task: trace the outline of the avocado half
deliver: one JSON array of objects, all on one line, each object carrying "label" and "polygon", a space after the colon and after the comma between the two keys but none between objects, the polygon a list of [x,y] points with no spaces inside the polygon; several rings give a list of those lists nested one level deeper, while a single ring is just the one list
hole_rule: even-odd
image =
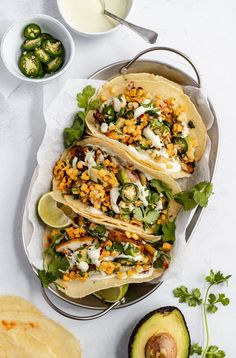
[{"label": "avocado half", "polygon": [[128,350],[129,350],[129,358],[188,358],[190,351],[190,335],[183,315],[177,307],[171,306],[165,306],[167,307],[162,307],[147,314],[136,326],[130,338]]}]

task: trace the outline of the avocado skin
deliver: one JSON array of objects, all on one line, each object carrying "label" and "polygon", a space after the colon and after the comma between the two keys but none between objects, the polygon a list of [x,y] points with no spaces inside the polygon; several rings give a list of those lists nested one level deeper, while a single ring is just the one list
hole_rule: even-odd
[{"label": "avocado skin", "polygon": [[138,322],[133,331],[130,337],[130,339],[128,345],[128,358],[134,358],[136,357],[132,357],[132,346],[134,342],[136,335],[138,332],[141,326],[150,318],[154,315],[158,313],[161,314],[174,312],[172,311],[177,310],[182,317],[185,325],[189,340],[188,354],[188,358],[190,355],[191,341],[189,332],[187,324],[185,318],[183,314],[177,307],[173,306],[164,306],[152,311],[147,314]]}]

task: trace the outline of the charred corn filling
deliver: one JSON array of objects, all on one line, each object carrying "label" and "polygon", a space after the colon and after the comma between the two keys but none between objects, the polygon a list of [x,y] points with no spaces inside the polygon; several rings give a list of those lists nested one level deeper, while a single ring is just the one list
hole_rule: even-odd
[{"label": "charred corn filling", "polygon": [[172,249],[172,245],[168,243],[158,243],[156,248],[146,243],[135,234],[129,232],[111,231],[106,229],[105,226],[92,223],[82,217],[76,216],[74,219],[74,224],[65,229],[61,230],[53,229],[48,236],[48,244],[45,253],[45,257],[50,258],[51,254],[55,259],[55,255],[68,259],[68,269],[63,274],[62,279],[65,281],[79,280],[84,281],[90,278],[97,279],[109,276],[115,277],[122,279],[136,275],[151,275],[154,268],[165,269],[169,266],[170,257],[167,252]]},{"label": "charred corn filling", "polygon": [[[189,136],[190,132],[194,127],[194,123],[187,119],[185,106],[178,106],[175,102],[175,98],[164,98],[158,95],[153,98],[140,87],[135,87],[132,81],[128,84],[124,94],[108,99],[101,95],[102,106],[94,114],[94,118],[100,131],[109,138],[120,141],[122,143],[129,146],[131,153],[136,154],[140,153],[147,156],[152,160],[160,164],[165,170],[173,173],[182,170],[188,173],[193,173],[195,164],[194,153],[198,142]],[[113,92],[111,87],[110,91]]]},{"label": "charred corn filling", "polygon": [[70,160],[59,160],[54,167],[54,177],[58,182],[58,189],[65,195],[71,195],[75,199],[79,200],[83,203],[104,214],[129,223],[137,227],[142,227],[156,233],[157,226],[164,224],[171,219],[168,215],[168,207],[171,195],[171,189],[164,183],[159,180],[151,178],[147,178],[144,174],[137,170],[130,164],[124,164],[116,157],[111,156],[102,149],[92,146],[76,146],[71,148],[69,154]]}]

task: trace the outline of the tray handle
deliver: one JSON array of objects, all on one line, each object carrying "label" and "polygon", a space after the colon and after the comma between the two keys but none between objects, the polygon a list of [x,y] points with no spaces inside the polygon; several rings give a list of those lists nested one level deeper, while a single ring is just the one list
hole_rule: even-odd
[{"label": "tray handle", "polygon": [[126,74],[128,72],[128,68],[139,58],[145,54],[150,52],[153,51],[166,51],[174,53],[185,59],[191,66],[193,69],[197,78],[197,85],[200,89],[201,85],[201,79],[198,71],[196,67],[193,63],[191,59],[186,55],[182,52],[173,48],[167,47],[151,47],[153,48],[149,48],[139,53],[130,61],[124,66],[120,69],[120,73],[122,74]]},{"label": "tray handle", "polygon": [[96,314],[89,316],[81,316],[73,315],[64,311],[58,307],[52,302],[47,293],[45,288],[41,283],[41,291],[44,298],[47,303],[57,312],[62,315],[66,317],[74,320],[85,321],[93,320],[94,319],[99,318],[105,315],[114,308],[119,306],[120,304],[124,302],[124,297],[123,299],[112,304],[107,308],[104,310]]}]

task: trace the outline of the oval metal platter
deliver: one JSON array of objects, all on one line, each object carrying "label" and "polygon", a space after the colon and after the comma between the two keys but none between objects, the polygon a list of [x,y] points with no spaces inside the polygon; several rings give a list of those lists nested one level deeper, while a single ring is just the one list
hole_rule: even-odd
[{"label": "oval metal platter", "polygon": [[[164,48],[159,47],[146,50],[139,54],[132,61],[121,61],[105,67],[90,76],[91,79],[102,80],[108,80],[122,73],[143,72],[157,74],[182,85],[190,85],[200,87],[200,77],[195,67],[187,56],[174,49]],[[45,299],[56,311],[65,316],[73,319],[82,320],[94,319],[104,314],[113,308],[123,308],[136,303],[148,296],[160,286],[161,282],[146,282],[148,283],[131,284],[124,300],[117,304],[111,306],[97,299],[93,294],[80,299],[72,299],[56,289],[53,285],[49,287],[49,291],[64,301],[76,306],[96,310],[105,310],[100,314],[84,317],[80,317],[67,314],[55,305],[48,296],[42,287],[42,292]],[[197,81],[184,72],[177,68],[162,62],[151,60],[137,60],[142,54],[155,50],[164,50],[174,52],[183,57],[191,64],[196,76]],[[209,104],[214,117],[214,124],[208,132],[211,141],[211,146],[209,160],[210,179],[213,180],[214,173],[217,160],[219,144],[219,129],[216,114],[212,105],[209,100]],[[37,167],[32,178],[25,206],[22,225],[23,243],[26,255],[33,270],[37,274],[37,270],[30,262],[28,255],[27,248],[30,238],[28,229],[30,224],[28,219],[27,210],[32,186],[37,175]],[[202,215],[203,209],[198,207],[193,216],[186,230],[186,240],[188,243]]]}]

